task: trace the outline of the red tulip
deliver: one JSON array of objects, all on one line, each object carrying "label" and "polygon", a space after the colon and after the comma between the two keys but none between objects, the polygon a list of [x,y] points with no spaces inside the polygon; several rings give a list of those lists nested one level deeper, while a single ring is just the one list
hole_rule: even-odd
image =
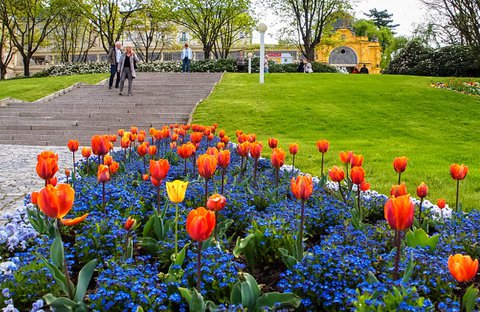
[{"label": "red tulip", "polygon": [[224,137],[226,134],[225,130],[220,130],[218,134],[218,136],[220,139]]},{"label": "red tulip", "polygon": [[137,148],[137,152],[140,157],[142,157],[146,155],[147,154],[147,150],[148,150],[147,144],[144,143],[140,144]]},{"label": "red tulip", "polygon": [[273,149],[277,148],[278,144],[278,139],[274,138],[269,138],[268,140],[268,144],[271,149]]},{"label": "red tulip", "polygon": [[271,162],[273,167],[278,168],[282,167],[284,163],[286,154],[282,149],[278,148],[274,148],[272,152],[271,158]]},{"label": "red tulip", "polygon": [[216,159],[217,157],[219,152],[217,148],[215,147],[209,147],[208,149],[207,147],[206,154],[214,156]]},{"label": "red tulip", "polygon": [[417,187],[417,196],[420,198],[424,198],[426,197],[428,193],[428,189],[427,185],[423,182]]},{"label": "red tulip", "polygon": [[370,188],[370,184],[368,182],[364,181],[360,184],[360,190],[364,192],[368,191]]},{"label": "red tulip", "polygon": [[79,142],[76,140],[69,140],[67,145],[70,151],[72,152],[76,152],[78,150],[79,146]]},{"label": "red tulip", "polygon": [[49,179],[47,182],[53,186],[56,186],[57,184],[57,177],[52,177],[54,178]]},{"label": "red tulip", "polygon": [[207,201],[207,209],[208,209],[212,211],[218,211],[223,210],[226,205],[226,198],[223,196],[219,194],[214,194],[210,196]]},{"label": "red tulip", "polygon": [[196,150],[195,146],[191,143],[190,142],[186,144],[183,144],[177,148],[177,153],[181,158],[185,159],[189,158],[194,154]]},{"label": "red tulip", "polygon": [[38,203],[38,198],[39,192],[37,191],[33,191],[31,194],[31,202],[33,205],[37,205]]},{"label": "red tulip", "polygon": [[259,159],[261,155],[262,149],[262,144],[259,142],[252,142],[249,147],[250,151],[250,153],[251,157],[255,159]]},{"label": "red tulip", "polygon": [[[157,181],[156,182],[160,183],[160,181],[164,180],[166,177],[170,168],[170,166],[168,160],[164,159],[159,159],[158,161],[152,160],[150,160],[150,165],[149,170],[151,178],[152,178]],[[154,184],[156,183],[152,181]]]},{"label": "red tulip", "polygon": [[89,158],[91,155],[91,148],[87,147],[83,147],[82,150],[82,156],[86,158]]},{"label": "red tulip", "polygon": [[463,165],[456,164],[452,164],[450,167],[450,171],[451,177],[455,180],[463,180],[466,176],[468,172],[468,167],[462,164]]},{"label": "red tulip", "polygon": [[249,152],[250,146],[249,142],[242,142],[244,143],[239,143],[236,150],[238,155],[242,157],[247,157]]},{"label": "red tulip", "polygon": [[239,144],[240,142],[240,144],[246,142],[248,142],[248,136],[245,134],[244,133],[240,134],[237,138]]},{"label": "red tulip", "polygon": [[365,171],[362,167],[358,166],[354,166],[351,170],[350,172],[350,176],[353,183],[353,184],[360,185],[365,179]]},{"label": "red tulip", "polygon": [[230,150],[220,150],[217,157],[218,163],[218,165],[222,168],[227,168],[230,163]]},{"label": "red tulip", "polygon": [[330,177],[333,182],[340,182],[344,179],[345,175],[345,173],[342,168],[341,168],[337,166],[333,166],[331,170],[330,168],[329,175]]},{"label": "red tulip", "polygon": [[326,140],[322,139],[322,140],[317,141],[316,146],[320,153],[324,154],[328,151],[329,147],[329,142]]},{"label": "red tulip", "polygon": [[249,134],[248,137],[248,142],[253,143],[251,142],[255,142],[257,138],[256,135],[257,134]]},{"label": "red tulip", "polygon": [[226,134],[222,139],[221,137],[221,142],[225,144],[226,146],[229,142],[229,138]]},{"label": "red tulip", "polygon": [[384,209],[384,215],[391,228],[395,230],[402,231],[407,229],[413,224],[414,212],[414,204],[409,195],[403,195],[398,197],[391,197],[386,203]]},{"label": "red tulip", "polygon": [[313,183],[311,175],[307,175],[303,176],[301,175],[296,178],[298,179],[292,178],[291,181],[291,188],[292,192],[297,199],[306,200],[310,197],[313,191]]},{"label": "red tulip", "polygon": [[205,154],[198,156],[197,163],[198,171],[201,176],[206,179],[207,179],[211,178],[214,174],[217,166],[217,158],[214,156],[206,154]]},{"label": "red tulip", "polygon": [[186,222],[186,228],[187,232],[193,240],[201,242],[209,238],[216,225],[215,214],[213,211],[208,210],[203,207],[199,207],[188,214]]},{"label": "red tulip", "polygon": [[98,166],[97,179],[99,183],[105,183],[109,181],[110,179],[110,171],[108,166],[106,165],[100,165]]},{"label": "red tulip", "polygon": [[291,155],[295,155],[298,153],[299,145],[297,143],[293,143],[289,145],[289,151]]},{"label": "red tulip", "polygon": [[190,138],[191,142],[195,144],[200,143],[202,139],[204,134],[201,132],[194,132],[190,134]]},{"label": "red tulip", "polygon": [[351,157],[350,162],[352,168],[356,166],[361,167],[363,165],[363,161],[364,159],[363,155],[357,155],[353,154]]},{"label": "red tulip", "polygon": [[407,157],[405,156],[401,156],[403,157],[396,157],[393,162],[393,166],[395,171],[398,173],[402,173],[406,170],[407,162]]},{"label": "red tulip", "polygon": [[138,141],[141,143],[143,143],[145,141],[146,137],[146,133],[144,132],[140,132],[137,137]]},{"label": "red tulip", "polygon": [[109,152],[111,145],[111,143],[108,136],[104,136],[96,135],[92,137],[91,143],[92,147],[92,151],[95,155],[100,156],[107,154]]},{"label": "red tulip", "polygon": [[114,160],[110,166],[109,164],[109,170],[111,175],[115,174],[118,171],[119,167],[119,163],[115,161]]},{"label": "red tulip", "polygon": [[353,151],[343,152],[344,151],[340,152],[339,156],[342,163],[347,164],[345,163],[350,163],[351,159],[353,155]]},{"label": "red tulip", "polygon": [[127,231],[130,231],[135,225],[137,221],[129,216],[126,221],[124,225],[124,229]]},{"label": "red tulip", "polygon": [[448,267],[453,277],[459,282],[468,282],[472,280],[476,276],[478,269],[478,259],[472,260],[471,256],[466,256],[459,254],[455,254],[450,256],[448,260]]},{"label": "red tulip", "polygon": [[442,198],[441,198],[437,200],[437,204],[438,208],[443,209],[446,207],[446,200]]},{"label": "red tulip", "polygon": [[66,184],[59,184],[58,186],[48,185],[40,191],[37,200],[39,209],[46,215],[51,218],[63,218],[71,209],[73,205],[75,193],[74,189],[70,185]]},{"label": "red tulip", "polygon": [[77,217],[73,219],[61,219],[61,223],[66,226],[74,226],[80,223],[85,220],[88,216],[90,214],[86,213],[85,214],[79,217]]},{"label": "red tulip", "polygon": [[404,182],[403,182],[399,185],[392,185],[391,192],[390,190],[390,195],[393,196],[397,197],[402,196],[407,194],[407,191],[406,186]]},{"label": "red tulip", "polygon": [[51,151],[42,151],[37,157],[37,161],[36,170],[39,177],[47,181],[53,178],[55,174],[58,170],[58,155]]}]

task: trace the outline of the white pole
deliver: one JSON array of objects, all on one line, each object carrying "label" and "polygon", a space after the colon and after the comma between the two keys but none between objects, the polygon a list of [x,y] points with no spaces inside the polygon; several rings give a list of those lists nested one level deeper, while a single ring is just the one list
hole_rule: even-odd
[{"label": "white pole", "polygon": [[265,56],[264,37],[265,32],[261,32],[260,35],[260,68],[260,78],[259,80],[260,84],[264,84],[264,71],[265,67],[264,66]]},{"label": "white pole", "polygon": [[251,66],[252,54],[250,51],[248,54],[248,73],[251,74]]}]

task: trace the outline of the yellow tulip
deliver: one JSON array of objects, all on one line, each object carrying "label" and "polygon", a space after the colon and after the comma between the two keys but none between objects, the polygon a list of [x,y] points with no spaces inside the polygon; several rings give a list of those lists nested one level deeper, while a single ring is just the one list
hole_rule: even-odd
[{"label": "yellow tulip", "polygon": [[185,197],[186,190],[189,182],[185,182],[180,180],[176,180],[172,182],[166,182],[166,188],[169,199],[174,203],[179,203],[183,201]]}]

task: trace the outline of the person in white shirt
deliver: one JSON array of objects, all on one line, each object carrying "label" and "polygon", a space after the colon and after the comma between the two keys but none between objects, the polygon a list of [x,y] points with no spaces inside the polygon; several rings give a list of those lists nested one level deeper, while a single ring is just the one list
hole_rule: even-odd
[{"label": "person in white shirt", "polygon": [[183,47],[181,55],[182,63],[182,72],[190,72],[190,63],[193,58],[193,54],[191,48],[189,48],[188,44],[185,44],[184,49]]},{"label": "person in white shirt", "polygon": [[121,59],[122,55],[122,47],[121,43],[117,41],[108,54],[108,58],[110,65],[109,89],[112,89],[113,81],[115,77],[116,74],[117,76],[116,82],[115,84],[115,88],[119,88],[120,76],[120,71],[118,67],[118,65]]}]

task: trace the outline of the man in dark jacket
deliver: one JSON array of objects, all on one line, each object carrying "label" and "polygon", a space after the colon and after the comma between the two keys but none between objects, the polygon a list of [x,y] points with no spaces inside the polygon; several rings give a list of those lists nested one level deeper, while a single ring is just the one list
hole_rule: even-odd
[{"label": "man in dark jacket", "polygon": [[363,65],[360,70],[360,74],[369,74],[368,67],[367,69],[366,64],[363,64]]},{"label": "man in dark jacket", "polygon": [[115,46],[111,48],[108,54],[108,60],[110,64],[110,72],[109,85],[109,89],[112,89],[114,77],[117,75],[115,86],[115,88],[119,88],[120,78],[120,72],[118,66],[119,63],[122,55],[122,49],[121,51],[122,46],[120,42],[116,41]]}]

